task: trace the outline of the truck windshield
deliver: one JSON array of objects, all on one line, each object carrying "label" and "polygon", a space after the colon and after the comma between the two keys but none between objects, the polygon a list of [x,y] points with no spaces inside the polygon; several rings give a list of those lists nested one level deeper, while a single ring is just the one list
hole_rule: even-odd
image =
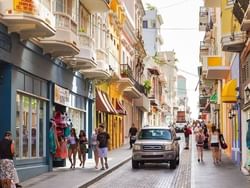
[{"label": "truck windshield", "polygon": [[169,130],[165,129],[144,129],[142,130],[141,130],[138,136],[138,139],[150,139],[167,140],[171,140],[172,138],[171,132]]}]

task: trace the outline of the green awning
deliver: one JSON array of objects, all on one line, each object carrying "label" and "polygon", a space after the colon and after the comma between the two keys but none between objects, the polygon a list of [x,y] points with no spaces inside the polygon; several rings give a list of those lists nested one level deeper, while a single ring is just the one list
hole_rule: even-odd
[{"label": "green awning", "polygon": [[217,103],[218,96],[217,98],[217,93],[215,93],[211,96],[210,97],[210,103]]}]

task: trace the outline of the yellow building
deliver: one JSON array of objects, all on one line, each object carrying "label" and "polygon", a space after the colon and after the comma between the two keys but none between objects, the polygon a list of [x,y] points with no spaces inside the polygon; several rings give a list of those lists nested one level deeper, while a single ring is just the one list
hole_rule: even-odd
[{"label": "yellow building", "polygon": [[202,31],[206,31],[204,39],[200,49],[200,55],[202,56],[204,79],[207,80],[215,80],[212,86],[213,93],[216,93],[218,97],[217,104],[212,108],[211,115],[215,114],[214,118],[219,120],[215,123],[221,130],[229,146],[226,152],[235,162],[240,163],[240,138],[238,133],[239,129],[238,115],[239,107],[237,103],[236,90],[239,86],[239,71],[240,53],[243,49],[246,38],[245,33],[240,30],[240,25],[233,13],[234,2],[230,0],[204,0],[205,7],[200,15],[203,19],[200,19],[200,29],[205,29]]}]

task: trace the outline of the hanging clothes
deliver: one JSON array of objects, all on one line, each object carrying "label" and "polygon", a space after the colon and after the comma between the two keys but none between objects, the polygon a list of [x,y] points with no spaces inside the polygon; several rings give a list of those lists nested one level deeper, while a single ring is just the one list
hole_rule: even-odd
[{"label": "hanging clothes", "polygon": [[49,131],[49,149],[50,153],[55,154],[56,152],[57,146],[55,132],[53,126],[52,126]]}]

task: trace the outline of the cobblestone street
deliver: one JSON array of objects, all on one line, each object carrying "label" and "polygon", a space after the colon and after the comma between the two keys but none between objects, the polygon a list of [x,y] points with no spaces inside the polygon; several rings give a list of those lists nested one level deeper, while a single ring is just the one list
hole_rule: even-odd
[{"label": "cobblestone street", "polygon": [[[174,170],[169,169],[168,164],[146,164],[141,168],[137,170],[133,170],[131,167],[131,161],[127,162],[126,164],[104,178],[89,187],[92,188],[100,187],[105,188],[162,188],[191,188],[191,148],[188,150],[182,150],[180,163],[178,167]],[[181,145],[183,146],[183,142]]]}]

